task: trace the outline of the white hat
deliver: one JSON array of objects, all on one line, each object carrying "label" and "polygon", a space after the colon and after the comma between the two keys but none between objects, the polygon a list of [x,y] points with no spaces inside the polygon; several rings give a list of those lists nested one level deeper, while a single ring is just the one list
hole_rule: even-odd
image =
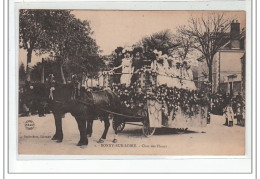
[{"label": "white hat", "polygon": [[160,57],[162,54],[162,52],[160,51],[154,50],[153,52]]},{"label": "white hat", "polygon": [[158,50],[157,52],[156,48],[153,52],[153,53],[158,54]]},{"label": "white hat", "polygon": [[174,61],[174,58],[172,56],[168,56],[168,60],[173,61]]},{"label": "white hat", "polygon": [[131,52],[134,50],[130,47],[127,47],[123,49],[122,52],[122,53]]},{"label": "white hat", "polygon": [[165,55],[162,55],[163,60],[164,59],[168,59],[168,55],[167,54],[163,54]]}]

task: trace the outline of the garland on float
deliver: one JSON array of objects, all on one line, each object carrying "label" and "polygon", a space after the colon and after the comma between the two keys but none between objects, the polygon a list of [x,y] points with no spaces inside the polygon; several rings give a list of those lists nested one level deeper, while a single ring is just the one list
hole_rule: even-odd
[{"label": "garland on float", "polygon": [[163,104],[163,111],[167,105],[168,116],[171,111],[175,111],[174,112],[173,116],[180,106],[180,108],[186,115],[193,116],[199,114],[199,110],[200,106],[205,106],[209,104],[209,100],[204,92],[200,92],[196,90],[191,91],[184,89],[175,88],[167,87],[166,85],[162,85],[157,87],[152,88],[150,91],[146,91],[142,90],[140,83],[136,82],[131,85],[131,86],[127,87],[121,84],[113,84],[111,88],[120,98],[122,105],[133,111],[137,109],[143,108],[145,104],[148,99],[157,100]]}]

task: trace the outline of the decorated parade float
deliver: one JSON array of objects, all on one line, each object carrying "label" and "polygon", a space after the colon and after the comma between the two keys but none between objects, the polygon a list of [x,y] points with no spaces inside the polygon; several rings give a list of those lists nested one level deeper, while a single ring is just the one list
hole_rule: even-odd
[{"label": "decorated parade float", "polygon": [[[105,71],[99,76],[103,80],[99,82],[99,86],[103,88],[109,88],[120,97],[122,108],[121,113],[115,113],[110,111],[110,117],[113,118],[113,129],[119,131],[119,132],[123,130],[126,124],[140,125],[135,122],[141,122],[143,133],[146,137],[153,135],[156,129],[164,127],[169,128],[175,128],[184,130],[188,129],[205,127],[209,119],[209,102],[207,93],[205,91],[197,89],[193,80],[192,72],[190,68],[192,62],[186,61],[181,61],[177,58],[172,56],[163,55],[156,50],[151,53],[154,58],[142,60],[142,65],[134,69],[132,65],[127,63],[122,60],[122,64],[119,68],[122,68],[121,72],[117,71],[118,67],[109,71]],[[115,84],[115,79],[119,79],[120,76],[120,82]],[[133,60],[130,56],[128,57],[124,57]],[[127,53],[127,49],[126,49],[123,54]]]}]

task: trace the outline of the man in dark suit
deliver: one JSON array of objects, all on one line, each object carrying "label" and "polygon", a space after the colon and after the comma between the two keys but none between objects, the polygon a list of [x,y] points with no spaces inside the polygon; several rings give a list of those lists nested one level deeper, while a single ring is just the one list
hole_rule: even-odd
[{"label": "man in dark suit", "polygon": [[[121,47],[117,47],[116,51],[115,49],[116,54],[116,58],[114,60],[114,64],[113,62],[114,67],[117,67],[121,65],[122,63],[123,56],[122,52],[123,48]],[[113,77],[113,82],[118,84],[120,83],[120,79],[121,75],[120,75],[122,72],[122,68],[117,68],[119,69],[115,69],[114,72],[115,73]]]}]

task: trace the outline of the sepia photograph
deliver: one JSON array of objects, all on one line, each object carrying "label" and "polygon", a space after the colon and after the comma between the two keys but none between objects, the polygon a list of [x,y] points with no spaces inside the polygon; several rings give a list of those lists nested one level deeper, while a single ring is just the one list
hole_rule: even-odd
[{"label": "sepia photograph", "polygon": [[110,155],[171,156],[244,156],[246,152],[246,135],[245,131],[246,121],[246,104],[246,11],[205,11],[143,10],[90,10],[38,9],[19,9],[18,25],[19,41],[17,69],[18,77],[17,99],[18,103],[17,126],[17,145],[18,155]]}]

